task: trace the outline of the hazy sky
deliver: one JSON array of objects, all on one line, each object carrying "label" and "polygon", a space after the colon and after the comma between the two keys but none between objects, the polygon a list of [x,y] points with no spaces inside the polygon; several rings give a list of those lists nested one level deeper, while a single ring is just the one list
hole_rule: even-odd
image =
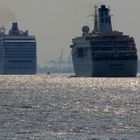
[{"label": "hazy sky", "polygon": [[70,49],[69,47],[71,43],[72,38],[76,36],[81,34],[81,30],[82,26],[86,24],[93,28],[92,18],[86,16],[93,14],[94,6],[95,3],[101,3],[111,7],[112,19],[114,30],[124,31],[124,34],[128,34],[134,37],[136,42],[137,47],[139,50],[139,57],[140,55],[140,19],[139,10],[140,0],[0,0],[0,25],[5,25],[7,29],[11,28],[11,23],[15,21],[19,22],[19,27],[24,30],[28,29],[30,34],[35,35],[37,40],[38,54],[38,65],[44,65],[45,61],[53,59],[59,57],[62,49],[64,50],[64,55],[66,56],[70,54]]}]

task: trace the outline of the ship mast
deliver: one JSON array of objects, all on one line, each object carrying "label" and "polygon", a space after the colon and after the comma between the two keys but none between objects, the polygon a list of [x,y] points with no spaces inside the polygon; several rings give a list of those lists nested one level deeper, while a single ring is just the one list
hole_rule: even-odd
[{"label": "ship mast", "polygon": [[99,29],[98,24],[98,20],[97,9],[97,5],[95,5],[95,12],[94,19],[95,17],[94,24],[94,32],[98,32],[98,27]]}]

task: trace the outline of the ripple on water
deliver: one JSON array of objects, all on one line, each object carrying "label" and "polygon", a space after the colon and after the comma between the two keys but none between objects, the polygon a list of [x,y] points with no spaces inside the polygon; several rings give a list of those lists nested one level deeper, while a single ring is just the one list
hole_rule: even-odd
[{"label": "ripple on water", "polygon": [[1,138],[6,139],[34,139],[36,138],[41,139],[66,140],[70,139],[77,140],[93,140],[95,139],[108,140],[112,138],[120,140],[140,140],[140,93],[139,95],[140,87],[140,77],[132,78],[93,78],[71,77],[66,74],[57,74],[47,75],[43,74],[41,75],[37,75],[27,76],[0,76],[0,84],[1,82],[0,91],[0,134]]}]

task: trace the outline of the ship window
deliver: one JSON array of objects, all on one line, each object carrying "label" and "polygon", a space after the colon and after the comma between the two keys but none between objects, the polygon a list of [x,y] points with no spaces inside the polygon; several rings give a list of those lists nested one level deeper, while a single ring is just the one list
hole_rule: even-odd
[{"label": "ship window", "polygon": [[101,17],[105,16],[104,15],[103,11],[102,13],[101,11]]},{"label": "ship window", "polygon": [[85,52],[89,51],[88,50],[88,48],[85,48]]},{"label": "ship window", "polygon": [[84,57],[84,48],[79,48],[78,51],[78,57]]},{"label": "ship window", "polygon": [[105,22],[108,23],[108,18],[105,18]]},{"label": "ship window", "polygon": [[104,23],[104,18],[101,18],[101,23]]},{"label": "ship window", "polygon": [[29,63],[33,61],[31,60],[10,60],[7,62],[18,63]]},{"label": "ship window", "polygon": [[108,13],[109,12],[105,11],[105,15],[108,15]]}]

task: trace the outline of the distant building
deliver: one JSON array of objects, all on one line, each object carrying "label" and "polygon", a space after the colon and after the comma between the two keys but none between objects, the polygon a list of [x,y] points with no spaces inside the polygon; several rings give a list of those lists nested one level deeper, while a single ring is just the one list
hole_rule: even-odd
[{"label": "distant building", "polygon": [[36,41],[34,36],[32,36],[28,35],[28,31],[26,31],[24,32],[19,30],[18,27],[17,23],[13,23],[11,30],[10,29],[9,34],[6,34],[3,26],[0,30],[0,74],[36,74]]}]

